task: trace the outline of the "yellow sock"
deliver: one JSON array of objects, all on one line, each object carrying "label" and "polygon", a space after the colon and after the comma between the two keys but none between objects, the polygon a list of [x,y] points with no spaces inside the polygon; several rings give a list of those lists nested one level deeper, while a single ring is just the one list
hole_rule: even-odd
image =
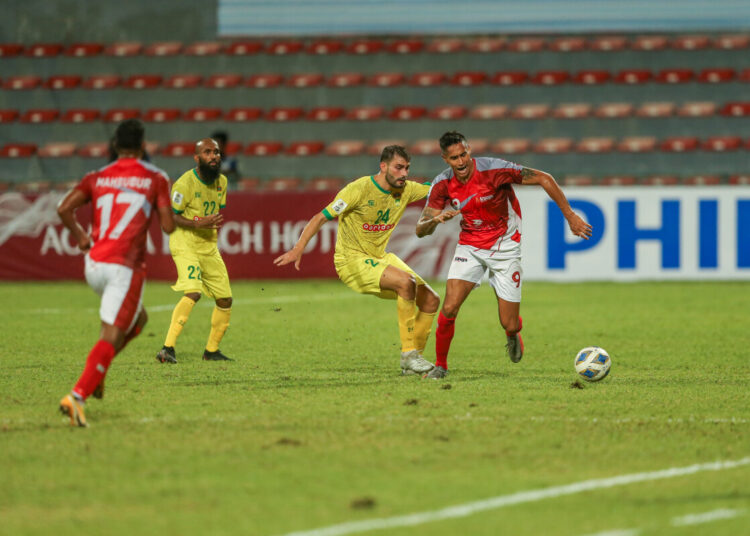
[{"label": "yellow sock", "polygon": [[401,344],[401,351],[405,353],[416,349],[415,342],[415,319],[416,305],[415,300],[406,300],[397,296],[397,305],[399,329]]},{"label": "yellow sock", "polygon": [[212,313],[211,324],[211,329],[206,347],[206,350],[213,353],[219,349],[219,345],[228,327],[231,314],[231,308],[221,308],[216,305]]},{"label": "yellow sock", "polygon": [[433,320],[437,313],[438,312],[428,313],[418,310],[415,319],[415,327],[414,331],[415,335],[415,343],[416,349],[423,353],[425,349],[428,338],[431,332],[431,328]]},{"label": "yellow sock", "polygon": [[173,312],[171,322],[164,345],[170,347],[174,347],[178,337],[187,321],[192,310],[196,302],[186,296],[183,296],[176,306]]}]

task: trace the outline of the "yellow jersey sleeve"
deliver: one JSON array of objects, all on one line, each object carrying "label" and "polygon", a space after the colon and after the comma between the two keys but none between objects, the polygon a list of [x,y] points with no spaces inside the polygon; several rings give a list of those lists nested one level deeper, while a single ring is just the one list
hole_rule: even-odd
[{"label": "yellow jersey sleeve", "polygon": [[193,198],[193,193],[192,182],[185,177],[189,173],[185,173],[173,184],[171,192],[171,206],[174,213],[179,214],[183,214]]},{"label": "yellow jersey sleeve", "polygon": [[429,192],[431,186],[429,183],[425,184],[419,183],[414,181],[410,181],[406,183],[408,184],[407,198],[406,202],[409,203],[415,202],[426,198]]},{"label": "yellow jersey sleeve", "polygon": [[358,181],[354,181],[346,186],[336,194],[333,201],[323,209],[323,213],[327,220],[331,220],[349,212],[356,207],[360,199],[362,191]]}]

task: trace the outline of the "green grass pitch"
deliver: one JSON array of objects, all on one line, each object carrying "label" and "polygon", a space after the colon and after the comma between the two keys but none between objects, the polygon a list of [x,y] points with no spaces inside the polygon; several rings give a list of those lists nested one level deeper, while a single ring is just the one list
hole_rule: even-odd
[{"label": "green grass pitch", "polygon": [[[159,364],[156,360],[177,296],[165,282],[149,282],[144,299],[150,318],[144,332],[111,364],[104,401],[91,399],[86,406],[90,429],[73,429],[57,411],[57,402],[73,385],[98,334],[98,298],[82,283],[0,284],[3,299],[0,384],[0,535],[280,535],[347,523],[433,511],[515,493],[550,489],[583,481],[750,457],[750,284],[745,282],[525,284],[522,308],[526,352],[521,364],[512,364],[506,356],[492,292],[486,284],[470,295],[457,321],[446,381],[431,381],[400,375],[395,303],[355,294],[336,281],[278,282],[233,282],[235,304],[230,328],[220,349],[236,361],[210,364],[200,360],[209,328],[211,305],[205,297],[195,309],[177,345],[178,365]],[[417,524],[367,532],[392,535],[540,535],[585,536],[594,534],[733,535],[750,533],[750,464],[521,502],[439,521],[428,515]],[[577,350],[590,344],[605,347],[613,358],[612,372],[603,382],[576,387],[573,360]],[[434,337],[430,338],[426,358],[434,360]]]}]

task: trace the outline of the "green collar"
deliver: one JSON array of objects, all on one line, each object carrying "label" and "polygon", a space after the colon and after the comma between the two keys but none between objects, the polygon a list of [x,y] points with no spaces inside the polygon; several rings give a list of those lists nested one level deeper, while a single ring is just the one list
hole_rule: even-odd
[{"label": "green collar", "polygon": [[384,189],[374,180],[374,176],[373,174],[370,178],[373,184],[382,192],[387,195],[391,195],[392,193],[393,192]]}]

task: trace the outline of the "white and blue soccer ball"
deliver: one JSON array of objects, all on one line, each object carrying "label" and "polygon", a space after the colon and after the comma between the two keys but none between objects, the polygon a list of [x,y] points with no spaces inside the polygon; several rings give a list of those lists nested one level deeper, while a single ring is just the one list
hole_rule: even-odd
[{"label": "white and blue soccer ball", "polygon": [[586,347],[579,351],[575,358],[575,368],[577,373],[586,381],[593,382],[601,380],[608,375],[611,367],[611,359],[607,351],[599,347]]}]

